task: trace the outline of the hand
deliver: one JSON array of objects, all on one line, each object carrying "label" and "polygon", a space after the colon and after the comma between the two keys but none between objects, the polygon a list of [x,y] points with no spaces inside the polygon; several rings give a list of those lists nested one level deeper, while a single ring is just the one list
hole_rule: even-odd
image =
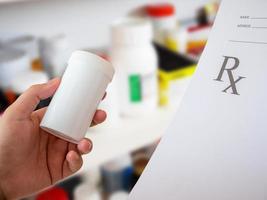
[{"label": "hand", "polygon": [[[62,140],[46,132],[39,127],[40,123],[45,112],[46,108],[34,111],[40,100],[48,98],[54,94],[60,83],[60,79],[54,79],[47,83],[33,86],[18,98],[6,111],[0,120],[0,198],[13,199],[24,197],[52,185],[62,179],[71,175],[79,170],[82,165],[82,159],[81,155],[89,153],[92,148],[92,142],[88,139],[84,139],[77,145]],[[103,122],[106,117],[106,112],[98,110],[95,114],[93,122],[94,125]]]}]

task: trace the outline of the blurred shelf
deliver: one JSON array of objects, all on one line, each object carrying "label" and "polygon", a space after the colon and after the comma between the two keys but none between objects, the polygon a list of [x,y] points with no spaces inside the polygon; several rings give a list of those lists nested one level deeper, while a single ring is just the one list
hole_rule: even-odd
[{"label": "blurred shelf", "polygon": [[2,4],[7,3],[13,3],[20,2],[33,1],[37,1],[35,0],[0,0],[0,4],[4,3]]},{"label": "blurred shelf", "polygon": [[0,0],[0,3],[4,3],[17,2],[26,1],[24,0]]},{"label": "blurred shelf", "polygon": [[[87,137],[93,141],[94,145],[93,151],[88,155],[84,156],[84,164],[81,172],[100,166],[104,163],[118,157],[143,147],[159,140],[163,135],[175,114],[184,94],[182,92],[175,106],[170,106],[156,109],[156,110],[149,113],[144,112],[143,116],[136,118],[123,118],[119,120],[116,124],[107,123],[98,127],[92,128],[88,130]],[[181,87],[187,88],[189,81],[185,80],[181,82]]]}]

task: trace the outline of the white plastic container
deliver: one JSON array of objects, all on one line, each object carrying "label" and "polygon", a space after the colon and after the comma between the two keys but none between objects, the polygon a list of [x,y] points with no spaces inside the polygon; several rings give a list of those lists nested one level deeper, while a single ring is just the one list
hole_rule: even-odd
[{"label": "white plastic container", "polygon": [[182,54],[186,54],[187,48],[187,46],[188,34],[186,29],[184,29],[177,28],[166,32],[165,45],[167,48],[173,51],[178,52]]},{"label": "white plastic container", "polygon": [[75,51],[69,60],[67,68],[63,76],[61,83],[50,104],[41,123],[41,128],[56,136],[73,143],[77,143],[82,139],[83,139],[96,111],[97,107],[101,100],[109,83],[111,82],[114,74],[114,70],[110,63],[100,57],[90,53],[82,51]]},{"label": "white plastic container", "polygon": [[104,126],[107,127],[107,128],[112,126],[113,127],[119,125],[120,119],[119,112],[118,97],[117,92],[117,88],[114,82],[114,78],[112,82],[113,83],[110,83],[106,91],[107,93],[107,95],[103,101],[102,100],[99,106],[99,109],[105,110],[107,114],[108,118],[107,116],[106,122]]},{"label": "white plastic container", "polygon": [[71,54],[71,50],[67,39],[65,35],[63,34],[59,34],[54,36],[40,39],[40,51],[44,68],[47,72],[51,78],[56,77],[61,77],[63,74],[67,65],[66,61]]},{"label": "white plastic container", "polygon": [[165,46],[166,34],[168,32],[173,30],[177,27],[177,23],[175,13],[175,9],[174,5],[167,3],[157,3],[149,5],[146,8],[148,16],[149,16],[151,21],[152,21],[154,32],[154,41],[161,45]]},{"label": "white plastic container", "polygon": [[30,86],[37,84],[42,84],[48,82],[49,79],[47,74],[45,72],[37,71],[33,71],[30,70],[23,72],[14,77],[15,78],[11,81],[10,88],[14,93],[19,95],[26,91]]},{"label": "white plastic container", "polygon": [[111,60],[116,70],[115,80],[118,88],[119,110],[122,115],[131,116],[139,116],[150,110],[152,110],[156,108],[158,101],[157,72],[157,67],[158,65],[156,52],[152,44],[152,39],[153,35],[152,31],[152,27],[150,23],[147,19],[139,18],[125,18],[114,23],[112,29],[112,45]]},{"label": "white plastic container", "polygon": [[21,50],[27,53],[30,59],[32,67],[32,69],[37,70],[41,70],[42,68],[40,59],[39,46],[38,39],[35,37],[31,35],[18,35],[8,40],[5,45],[9,47],[10,47]]},{"label": "white plastic container", "polygon": [[16,76],[22,72],[29,71],[31,67],[30,60],[29,56],[24,52],[20,50],[12,49],[1,49],[0,52],[0,88],[4,89],[8,89],[9,88],[12,81]]}]

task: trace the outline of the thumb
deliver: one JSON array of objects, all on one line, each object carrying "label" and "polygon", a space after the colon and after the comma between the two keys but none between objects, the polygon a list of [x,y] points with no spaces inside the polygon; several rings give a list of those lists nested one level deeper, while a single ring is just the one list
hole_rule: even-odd
[{"label": "thumb", "polygon": [[50,97],[54,94],[58,87],[60,83],[60,79],[59,78],[55,78],[44,84],[34,85],[32,86],[27,90],[12,104],[8,110],[12,113],[13,117],[15,117],[21,119],[25,119],[31,116],[32,113],[35,109],[41,100],[43,100]]}]

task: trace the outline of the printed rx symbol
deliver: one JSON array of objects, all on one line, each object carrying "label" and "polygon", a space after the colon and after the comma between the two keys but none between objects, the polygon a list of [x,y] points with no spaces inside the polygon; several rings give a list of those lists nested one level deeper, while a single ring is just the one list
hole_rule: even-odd
[{"label": "printed rx symbol", "polygon": [[[236,88],[237,83],[241,81],[243,79],[247,77],[238,76],[235,80],[233,73],[233,71],[237,69],[239,66],[240,62],[238,58],[234,57],[226,56],[222,56],[224,57],[224,61],[220,71],[217,78],[213,80],[223,82],[223,80],[222,79],[224,74],[226,71],[230,82],[230,85],[225,88],[222,92],[228,93],[226,92],[230,89],[232,90],[232,94],[237,95],[241,95],[238,93],[237,86]],[[234,63],[232,67],[228,68],[227,67],[230,60],[234,61]]]}]

